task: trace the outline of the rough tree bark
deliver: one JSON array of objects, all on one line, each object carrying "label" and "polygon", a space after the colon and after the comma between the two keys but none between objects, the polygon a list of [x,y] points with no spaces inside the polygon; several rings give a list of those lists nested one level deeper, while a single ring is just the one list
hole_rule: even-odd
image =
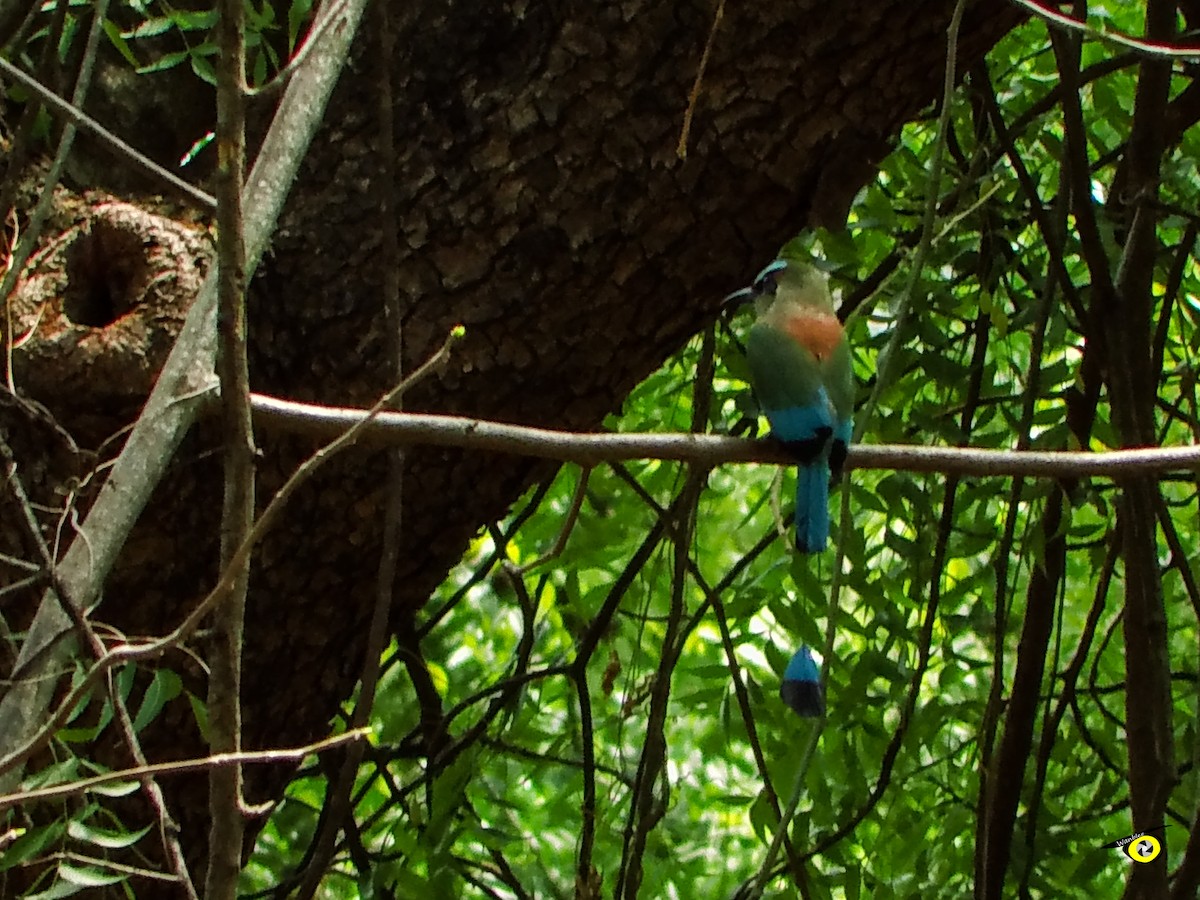
[{"label": "rough tree bark", "polygon": [[[729,4],[720,23],[692,122],[686,160],[675,155],[685,109],[716,8],[708,0],[465,4],[439,0],[395,8],[398,55],[394,62],[399,218],[380,222],[370,37],[363,42],[332,103],[324,136],[312,153],[251,296],[252,381],[257,391],[337,404],[366,403],[384,390],[386,365],[379,251],[382,228],[400,232],[406,368],[421,362],[459,321],[468,327],[448,369],[406,398],[406,408],[573,429],[594,428],[637,382],[715,315],[722,294],[740,285],[789,237],[811,224],[837,225],[897,131],[938,95],[952,1],[911,4],[902,0]],[[321,735],[358,676],[380,547],[383,456],[364,452],[335,465],[299,495],[287,519],[256,554],[246,619],[244,747],[297,744]],[[130,634],[161,633],[213,583],[221,482],[202,427],[131,540],[97,615]],[[523,488],[551,471],[544,463],[427,448],[409,453],[405,478],[403,558],[395,589],[394,627],[402,631],[480,526],[501,516]],[[1001,0],[971,2],[959,41],[959,72],[967,71],[1021,16]],[[178,777],[166,783],[194,867],[205,857],[204,779]],[[169,711],[145,741],[152,759],[183,758],[204,752],[188,709]],[[313,444],[281,435],[262,434],[259,495],[267,498]],[[288,772],[249,771],[252,800],[276,796]],[[54,392],[37,397],[54,410]]]}]

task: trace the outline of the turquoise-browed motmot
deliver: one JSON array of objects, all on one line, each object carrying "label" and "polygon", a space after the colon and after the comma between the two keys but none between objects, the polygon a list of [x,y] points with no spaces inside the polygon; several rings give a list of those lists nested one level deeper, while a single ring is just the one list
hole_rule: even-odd
[{"label": "turquoise-browed motmot", "polygon": [[829,534],[829,478],[839,478],[851,437],[854,388],[851,358],[843,327],[836,314],[825,276],[809,263],[785,256],[772,262],[758,275],[752,286],[730,295],[728,300],[754,300],[758,315],[745,344],[754,395],[769,421],[774,435],[798,461],[795,518],[795,547],[804,554],[825,550]]}]

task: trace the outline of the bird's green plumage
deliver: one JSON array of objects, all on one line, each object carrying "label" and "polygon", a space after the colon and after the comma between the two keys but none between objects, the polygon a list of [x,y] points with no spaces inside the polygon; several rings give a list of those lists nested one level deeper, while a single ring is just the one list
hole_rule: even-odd
[{"label": "bird's green plumage", "polygon": [[825,548],[829,530],[828,497],[830,470],[839,473],[851,435],[854,392],[851,356],[841,323],[837,319],[825,276],[804,260],[785,257],[772,263],[758,276],[753,286],[730,297],[753,297],[759,316],[747,336],[746,349],[751,378],[758,402],[770,421],[774,435],[797,457],[796,546],[803,552],[815,552]]},{"label": "bird's green plumage", "polygon": [[844,338],[833,351],[830,357],[821,364],[821,378],[838,417],[844,419],[851,419],[853,412],[855,391],[852,362],[849,345]]},{"label": "bird's green plumage", "polygon": [[787,326],[787,319],[835,319],[833,301],[824,275],[809,264],[785,259],[788,265],[775,276],[776,289],[773,295],[762,294],[755,300],[758,318],[747,339],[747,356],[760,405],[765,409],[776,409],[794,405],[807,405],[817,402],[820,387],[824,387],[837,418],[848,419],[852,416],[855,391],[850,350],[843,333],[825,358],[819,359],[795,339]]},{"label": "bird's green plumage", "polygon": [[759,405],[764,409],[781,409],[796,405],[806,406],[817,403],[822,380],[821,365],[814,355],[801,346],[784,331],[760,319],[751,329],[746,340],[746,356]]}]

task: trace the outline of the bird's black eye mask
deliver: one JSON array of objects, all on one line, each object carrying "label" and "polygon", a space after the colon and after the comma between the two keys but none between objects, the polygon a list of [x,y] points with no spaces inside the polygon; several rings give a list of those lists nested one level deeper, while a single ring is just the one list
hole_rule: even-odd
[{"label": "bird's black eye mask", "polygon": [[785,269],[787,264],[782,260],[775,260],[761,271],[753,283],[753,292],[755,296],[767,295],[773,297],[777,291],[777,276]]},{"label": "bird's black eye mask", "polygon": [[750,302],[763,295],[774,297],[777,292],[777,276],[788,265],[782,260],[775,260],[761,271],[755,279],[751,286],[735,291],[725,296],[722,302],[724,309],[734,309],[741,304]]},{"label": "bird's black eye mask", "polygon": [[776,272],[765,273],[754,283],[754,290],[755,296],[759,296],[764,295],[774,297],[777,291]]}]

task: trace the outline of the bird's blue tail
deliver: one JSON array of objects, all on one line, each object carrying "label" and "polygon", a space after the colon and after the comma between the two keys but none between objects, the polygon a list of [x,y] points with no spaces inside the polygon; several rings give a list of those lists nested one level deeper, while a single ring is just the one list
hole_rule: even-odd
[{"label": "bird's blue tail", "polygon": [[814,464],[798,466],[797,477],[795,513],[795,546],[802,553],[814,553],[823,551],[826,547],[830,531],[829,512],[829,487],[830,471],[825,459],[818,459]]},{"label": "bird's blue tail", "polygon": [[803,644],[788,663],[781,683],[780,694],[784,702],[798,714],[804,717],[816,717],[821,715],[824,709],[824,693],[820,680],[819,670],[809,648]]}]

